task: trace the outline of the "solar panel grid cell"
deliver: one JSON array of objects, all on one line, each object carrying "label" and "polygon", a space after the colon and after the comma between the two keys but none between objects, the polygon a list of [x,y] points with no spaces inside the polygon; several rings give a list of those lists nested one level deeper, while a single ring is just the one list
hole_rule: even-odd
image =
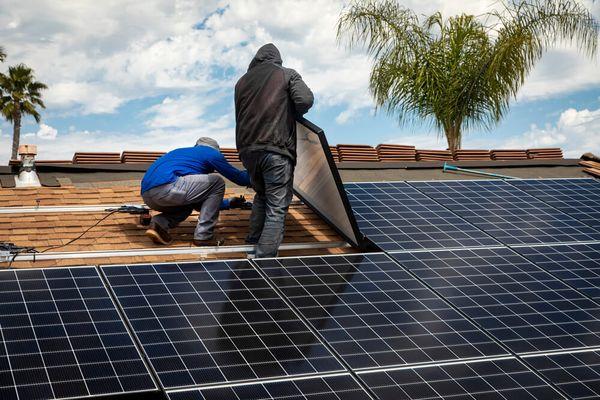
[{"label": "solar panel grid cell", "polygon": [[514,358],[499,360],[474,362],[377,372],[359,374],[360,378],[373,390],[380,400],[397,400],[401,399],[422,400],[445,399],[503,399],[507,400],[524,399],[560,399],[564,397]]},{"label": "solar panel grid cell", "polygon": [[486,246],[493,246],[499,243],[480,230],[413,188],[404,182],[358,183],[346,184],[345,188],[361,231],[385,251]]},{"label": "solar panel grid cell", "polygon": [[517,252],[571,286],[586,295],[597,300],[600,299],[600,243],[593,243],[589,244],[579,244],[542,246],[514,247]]},{"label": "solar panel grid cell", "polygon": [[600,352],[596,351],[588,351],[565,354],[559,354],[528,357],[525,359],[534,369],[543,375],[546,379],[554,384],[566,393],[570,398],[579,400],[588,399],[596,399],[600,398]]},{"label": "solar panel grid cell", "polygon": [[506,354],[502,348],[423,285],[404,271],[386,255],[381,253],[358,255],[269,259],[255,260],[258,266],[322,336],[353,369],[375,368],[384,366],[403,365]]},{"label": "solar panel grid cell", "polygon": [[588,225],[594,227],[600,227],[600,183],[595,179],[541,179],[539,180],[514,180],[508,181],[510,184],[534,196],[555,208]]},{"label": "solar panel grid cell", "polygon": [[368,400],[372,399],[349,374],[340,376],[322,377],[306,379],[252,384],[240,386],[234,386],[206,389],[189,390],[177,392],[168,392],[169,400],[215,400],[219,399],[236,400],[341,400]]},{"label": "solar panel grid cell", "polygon": [[96,269],[91,267],[36,270],[0,271],[0,330],[2,342],[0,349],[0,399],[54,399],[103,395],[154,390],[156,387],[105,287]]},{"label": "solar panel grid cell", "polygon": [[600,345],[600,309],[596,303],[507,248],[405,253],[392,254],[394,258],[420,278],[496,338],[516,353],[545,352],[554,350],[583,348]]},{"label": "solar panel grid cell", "polygon": [[164,387],[169,388],[309,374],[342,370],[342,366],[247,261],[235,261],[102,267],[104,272],[136,335]]},{"label": "solar panel grid cell", "polygon": [[451,210],[504,244],[511,245],[590,241],[600,240],[600,232],[592,228],[504,181],[450,181],[446,182],[436,181],[434,182],[410,182],[412,186]]}]

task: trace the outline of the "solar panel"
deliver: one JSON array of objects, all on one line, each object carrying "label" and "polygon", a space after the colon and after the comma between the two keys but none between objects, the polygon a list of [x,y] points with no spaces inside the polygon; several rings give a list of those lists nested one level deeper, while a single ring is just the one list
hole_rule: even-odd
[{"label": "solar panel", "polygon": [[258,265],[299,311],[348,364],[354,369],[359,369],[470,358],[502,354],[507,354],[496,343],[433,293],[403,270],[384,253],[339,256],[262,259],[254,260]]},{"label": "solar panel", "polygon": [[156,386],[104,285],[95,267],[78,267],[26,270],[0,270],[0,399],[54,399],[108,395],[157,390]]},{"label": "solar panel", "polygon": [[229,261],[101,267],[111,287],[164,388],[171,388],[318,373],[343,370],[341,365],[318,339],[246,260]]},{"label": "solar panel", "polygon": [[382,249],[387,251],[400,250],[429,249],[486,246],[499,245],[496,241],[482,231],[451,212],[404,182],[398,182],[388,183],[353,183],[344,185],[361,231]]},{"label": "solar panel", "polygon": [[373,390],[380,400],[410,399],[415,400],[448,399],[506,399],[510,400],[535,399],[559,399],[564,397],[521,363],[515,358],[488,360],[465,363],[454,363],[445,365],[363,373],[358,376]]},{"label": "solar panel", "polygon": [[572,399],[596,399],[600,398],[600,352],[596,351],[587,351],[583,352],[573,352],[566,354],[543,355],[524,358],[535,370],[541,374],[551,383],[555,385],[565,392]]},{"label": "solar panel", "polygon": [[586,295],[595,299],[600,299],[600,243],[595,243],[591,244],[578,244],[542,246],[515,247],[514,250],[563,281]]},{"label": "solar panel", "polygon": [[509,245],[571,242],[600,240],[600,232],[561,212],[504,181],[455,181],[443,182],[411,182],[410,184],[503,243]]},{"label": "solar panel", "polygon": [[521,190],[525,191],[555,208],[592,227],[600,227],[600,184],[594,179],[587,179],[553,179],[531,180],[512,180],[508,182]]},{"label": "solar panel", "polygon": [[440,294],[513,351],[520,354],[566,349],[574,349],[600,345],[600,309],[596,303],[507,248],[405,253],[392,254],[398,261],[422,279]]},{"label": "solar panel", "polygon": [[174,392],[166,392],[170,400],[209,400],[224,399],[283,400],[368,400],[372,399],[349,374],[334,376],[318,377],[296,380],[289,380],[273,382],[249,384],[206,389],[197,389]]}]

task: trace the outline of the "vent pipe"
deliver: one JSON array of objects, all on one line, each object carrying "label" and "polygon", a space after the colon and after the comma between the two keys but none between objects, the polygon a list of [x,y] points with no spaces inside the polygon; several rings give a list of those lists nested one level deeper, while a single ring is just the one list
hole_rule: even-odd
[{"label": "vent pipe", "polygon": [[35,156],[37,153],[37,146],[33,145],[22,145],[18,147],[18,152],[21,158],[21,163],[18,176],[15,177],[15,183],[16,187],[40,187],[41,185],[35,169]]}]

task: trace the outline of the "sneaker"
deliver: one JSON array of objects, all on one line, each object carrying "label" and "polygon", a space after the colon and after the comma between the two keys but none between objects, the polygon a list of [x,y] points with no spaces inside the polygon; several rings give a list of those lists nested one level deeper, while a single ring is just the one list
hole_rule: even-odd
[{"label": "sneaker", "polygon": [[218,238],[214,237],[212,238],[203,240],[193,239],[193,245],[199,247],[211,247],[220,246],[224,244],[226,239],[222,238]]},{"label": "sneaker", "polygon": [[163,228],[159,225],[154,222],[151,222],[148,228],[145,233],[153,242],[158,244],[167,245],[172,242],[172,238],[168,231]]}]

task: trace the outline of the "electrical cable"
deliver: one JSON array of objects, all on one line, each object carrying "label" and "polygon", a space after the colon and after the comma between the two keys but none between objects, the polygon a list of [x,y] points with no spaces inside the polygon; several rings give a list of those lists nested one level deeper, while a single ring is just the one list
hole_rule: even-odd
[{"label": "electrical cable", "polygon": [[61,248],[67,246],[80,239],[87,233],[92,229],[97,226],[109,217],[114,214],[118,212],[121,212],[117,209],[113,209],[99,220],[91,226],[89,227],[85,230],[77,237],[68,241],[67,243],[59,245],[50,246],[41,251],[38,252],[40,253],[44,253],[48,251],[49,250]]}]

